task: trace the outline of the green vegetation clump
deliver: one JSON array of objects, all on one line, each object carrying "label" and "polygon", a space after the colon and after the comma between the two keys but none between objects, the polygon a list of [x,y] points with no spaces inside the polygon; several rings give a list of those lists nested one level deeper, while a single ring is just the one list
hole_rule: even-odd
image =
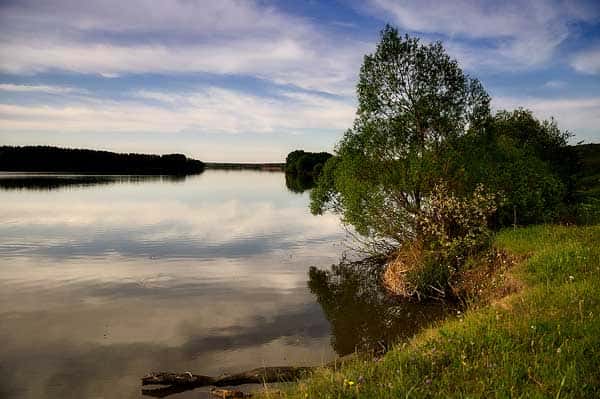
[{"label": "green vegetation clump", "polygon": [[460,190],[468,192],[482,182],[490,190],[501,194],[503,199],[494,218],[495,227],[502,227],[514,224],[525,225],[558,221],[565,216],[566,208],[575,201],[575,176],[580,167],[576,150],[567,143],[571,136],[569,132],[559,130],[554,120],[546,121],[538,121],[529,110],[519,109],[510,112],[501,111],[490,117],[484,129],[470,132],[462,138],[454,154],[449,155],[455,160],[450,174]]},{"label": "green vegetation clump", "polygon": [[356,359],[335,370],[325,368],[316,372],[308,379],[285,389],[283,398],[407,398],[450,397],[497,398],[513,397],[542,398],[590,398],[600,396],[600,249],[600,226],[580,227],[536,226],[502,231],[495,239],[495,247],[526,259],[513,268],[512,274],[526,285],[521,291],[487,306],[460,314],[416,335],[413,339],[393,349],[380,359]]},{"label": "green vegetation clump", "polygon": [[[441,43],[423,44],[416,38],[399,35],[396,29],[386,25],[374,54],[365,56],[357,86],[358,108],[353,127],[347,131],[337,146],[335,156],[327,161],[311,195],[311,211],[316,214],[331,211],[338,213],[345,224],[352,226],[368,249],[393,259],[406,281],[395,285],[408,296],[420,296],[428,291],[447,293],[451,291],[450,278],[461,269],[470,256],[488,249],[491,230],[507,226],[555,222],[571,213],[575,203],[576,175],[579,165],[576,151],[567,144],[571,133],[559,129],[555,121],[538,121],[528,109],[491,113],[489,96],[479,81],[463,73],[458,63],[447,55]],[[442,186],[445,200],[437,194]],[[588,208],[580,207],[578,211],[590,213]]]},{"label": "green vegetation clump", "polygon": [[573,147],[575,150],[581,163],[581,168],[577,176],[576,183],[577,194],[581,199],[596,198],[600,199],[600,144],[584,144]]},{"label": "green vegetation clump", "polygon": [[454,159],[446,155],[454,152],[459,139],[469,130],[479,128],[488,118],[490,98],[479,81],[464,74],[457,62],[449,57],[440,42],[424,45],[416,38],[400,37],[396,29],[388,26],[381,32],[381,40],[373,54],[365,56],[357,87],[358,108],[353,127],[346,132],[336,148],[336,159],[329,160],[324,170],[325,179],[319,179],[319,189],[311,195],[311,209],[316,213],[332,210],[339,213],[345,223],[352,225],[357,232],[379,246],[386,244],[395,247],[419,238],[418,218],[422,210],[424,200],[438,182],[448,180],[447,171]]},{"label": "green vegetation clump", "polygon": [[326,152],[321,152],[317,153],[300,150],[296,150],[289,153],[286,158],[285,169],[286,173],[294,175],[300,175],[317,177],[321,172],[324,165],[332,155]]},{"label": "green vegetation clump", "polygon": [[574,147],[580,161],[581,167],[575,177],[575,185],[576,189],[575,194],[576,198],[576,202],[571,212],[577,224],[600,224],[600,144],[585,144]]},{"label": "green vegetation clump", "polygon": [[296,150],[291,152],[287,155],[284,169],[286,174],[286,185],[292,192],[301,192],[313,188],[322,171],[325,163],[333,156],[326,152],[313,153],[300,150]]}]

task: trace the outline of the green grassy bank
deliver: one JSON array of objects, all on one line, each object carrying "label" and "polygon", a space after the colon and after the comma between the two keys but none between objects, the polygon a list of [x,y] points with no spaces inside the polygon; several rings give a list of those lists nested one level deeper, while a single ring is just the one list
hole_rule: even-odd
[{"label": "green grassy bank", "polygon": [[286,388],[284,398],[394,398],[417,397],[456,397],[591,398],[600,397],[600,226],[576,227],[538,226],[501,232],[496,236],[495,245],[523,259],[512,270],[512,275],[523,283],[523,289],[488,306],[469,311],[420,334],[406,344],[395,348],[378,361],[352,361],[338,370],[321,369],[310,378]]}]

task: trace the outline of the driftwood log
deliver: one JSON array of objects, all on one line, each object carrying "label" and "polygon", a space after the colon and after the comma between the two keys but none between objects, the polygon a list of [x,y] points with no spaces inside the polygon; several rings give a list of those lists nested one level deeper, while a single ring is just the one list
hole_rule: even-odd
[{"label": "driftwood log", "polygon": [[[276,367],[262,367],[240,373],[218,377],[213,377],[193,374],[190,372],[179,373],[167,372],[154,372],[147,375],[142,378],[142,386],[155,385],[163,385],[159,388],[142,389],[142,395],[162,398],[174,394],[201,387],[209,386],[218,387],[236,386],[247,384],[262,384],[267,383],[290,382],[306,377],[311,372],[320,367],[331,368],[335,368],[353,356],[351,355],[342,359],[338,359],[323,366],[307,367],[292,367],[288,366]],[[220,389],[214,389],[210,392],[215,396],[224,398],[247,397],[249,396],[240,391],[235,391]]]},{"label": "driftwood log", "polygon": [[223,399],[245,398],[249,398],[253,395],[252,394],[237,390],[233,390],[218,388],[212,388],[210,391],[211,395]]},{"label": "driftwood log", "polygon": [[[146,389],[142,389],[142,394],[147,396],[158,397],[163,397],[200,387],[209,386],[223,387],[228,386],[236,386],[246,384],[257,384],[295,381],[303,377],[317,367],[285,367],[266,367],[258,368],[240,373],[220,377],[216,378],[208,376],[193,374],[189,372],[182,373],[162,372],[150,373],[142,378],[142,385],[162,385],[167,386],[162,388]],[[217,394],[223,396],[223,390]],[[237,397],[235,396],[225,396],[228,397]]]}]

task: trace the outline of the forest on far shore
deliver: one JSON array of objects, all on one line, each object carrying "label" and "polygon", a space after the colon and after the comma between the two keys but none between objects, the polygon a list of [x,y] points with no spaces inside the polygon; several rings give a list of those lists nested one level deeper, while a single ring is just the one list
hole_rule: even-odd
[{"label": "forest on far shore", "polygon": [[48,146],[0,146],[0,171],[36,172],[63,172],[91,174],[138,174],[142,175],[163,174],[177,175],[201,173],[206,165],[201,161],[189,158],[182,154],[150,155],[152,154],[121,153],[84,149],[71,149]]}]

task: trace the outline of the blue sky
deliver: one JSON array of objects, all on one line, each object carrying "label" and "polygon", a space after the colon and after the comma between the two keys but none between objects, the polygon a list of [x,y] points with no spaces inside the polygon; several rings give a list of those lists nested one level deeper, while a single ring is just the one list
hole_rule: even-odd
[{"label": "blue sky", "polygon": [[373,52],[380,31],[387,22],[425,41],[440,40],[468,74],[479,78],[492,96],[495,109],[531,108],[539,118],[556,117],[560,127],[574,132],[574,141],[600,142],[600,1],[398,1],[390,0],[334,1],[286,0],[282,1],[182,0],[163,1],[141,0],[22,0],[4,0],[0,4],[0,144],[41,144],[153,153],[182,152],[205,161],[281,161],[289,151],[299,148],[330,151],[345,129],[352,125],[356,107],[355,86],[363,54]]}]

